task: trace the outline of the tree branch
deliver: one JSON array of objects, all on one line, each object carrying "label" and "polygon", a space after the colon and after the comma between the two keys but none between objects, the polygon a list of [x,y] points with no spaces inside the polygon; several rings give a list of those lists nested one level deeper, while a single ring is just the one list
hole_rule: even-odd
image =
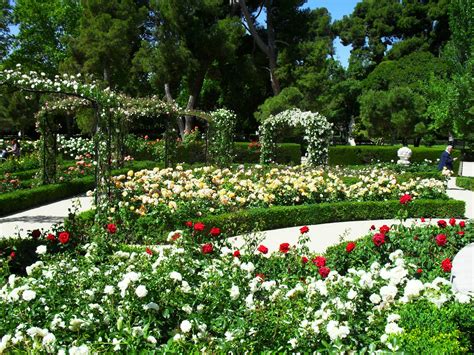
[{"label": "tree branch", "polygon": [[267,46],[259,35],[257,31],[254,23],[252,19],[247,6],[245,2],[245,0],[239,0],[239,2],[242,12],[249,27],[249,31],[257,44],[264,53],[264,54],[268,56],[270,55],[270,51],[268,46]]}]

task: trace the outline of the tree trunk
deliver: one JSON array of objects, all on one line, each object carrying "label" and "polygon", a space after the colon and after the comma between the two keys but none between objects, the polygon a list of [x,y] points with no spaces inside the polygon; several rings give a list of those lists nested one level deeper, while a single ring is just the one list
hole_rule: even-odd
[{"label": "tree trunk", "polygon": [[269,63],[270,79],[274,96],[277,96],[281,90],[279,81],[275,74],[277,67],[277,50],[275,42],[275,31],[273,23],[272,6],[272,0],[266,0],[265,3],[267,19],[268,46],[268,55]]},{"label": "tree trunk", "polygon": [[[169,83],[165,83],[164,86],[166,99],[169,104],[172,104],[174,101],[172,97],[171,91]],[[178,127],[180,136],[183,140],[184,136],[184,131],[185,129],[184,125],[183,118],[178,116],[179,117],[176,117]]]},{"label": "tree trunk", "polygon": [[270,80],[274,96],[278,95],[280,93],[281,89],[279,81],[275,74],[277,67],[277,57],[278,55],[276,45],[276,38],[274,26],[273,24],[272,7],[273,0],[265,0],[264,6],[265,6],[267,18],[267,31],[268,43],[266,44],[262,39],[258,33],[253,19],[244,0],[239,0],[240,7],[248,26],[248,30],[254,39],[257,45],[269,60],[269,66]]},{"label": "tree trunk", "polygon": [[[203,64],[200,70],[197,72],[191,87],[187,105],[186,108],[188,110],[194,110],[201,90],[202,88],[204,79],[207,72],[208,64]],[[185,118],[185,122],[184,133],[190,133],[194,127],[194,116],[186,115]]]}]

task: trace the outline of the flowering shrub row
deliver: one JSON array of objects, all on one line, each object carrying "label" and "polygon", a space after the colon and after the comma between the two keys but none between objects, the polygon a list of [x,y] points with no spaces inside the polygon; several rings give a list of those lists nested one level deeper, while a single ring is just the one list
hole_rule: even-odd
[{"label": "flowering shrub row", "polygon": [[[413,238],[418,235],[465,231],[464,235],[457,233],[457,238],[467,244],[473,239],[472,226],[452,225],[406,229],[396,226],[378,226],[367,239],[373,239],[370,247],[359,242],[342,243],[337,254],[315,255],[306,248],[309,228],[303,227],[298,245],[281,244],[278,251],[270,255],[266,246],[252,238],[241,249],[235,249],[230,243],[214,239],[222,233],[214,227],[208,234],[202,223],[188,221],[184,230],[171,232],[169,236],[170,247],[121,250],[112,244],[120,226],[108,223],[98,235],[95,242],[79,246],[75,252],[66,252],[60,255],[50,254],[53,247],[70,243],[75,237],[68,234],[66,240],[61,241],[61,236],[36,236],[45,242],[36,248],[40,260],[27,268],[25,278],[7,274],[0,287],[0,308],[4,315],[0,324],[0,351],[68,352],[72,354],[117,351],[202,352],[253,351],[309,351],[350,352],[364,349],[392,351],[416,348],[415,344],[436,339],[437,333],[424,333],[425,339],[414,339],[409,336],[416,325],[410,319],[408,310],[422,308],[440,317],[441,323],[449,321],[451,333],[438,340],[438,347],[446,340],[456,351],[473,351],[469,341],[469,317],[473,312],[471,296],[454,292],[448,279],[450,271],[445,262],[425,264],[413,256],[413,249],[419,248]],[[360,249],[372,254],[370,261],[361,259],[357,266],[334,269],[337,259],[355,255]],[[407,240],[402,251],[394,242],[396,238]],[[468,315],[454,324],[451,314]],[[384,243],[375,242],[377,234],[385,235]],[[432,237],[432,247],[439,247]]]},{"label": "flowering shrub row", "polygon": [[446,198],[444,182],[433,179],[413,179],[400,184],[391,172],[374,169],[369,173],[357,177],[355,184],[346,184],[337,170],[326,172],[322,170],[301,167],[273,168],[264,168],[258,165],[251,168],[240,167],[228,169],[219,169],[211,167],[205,167],[186,170],[179,166],[175,169],[158,169],[139,171],[119,176],[114,179],[118,204],[110,210],[112,217],[125,222],[132,221],[136,215],[156,217],[161,221],[180,220],[253,208],[277,206],[286,206],[343,201],[380,201],[397,198],[408,192],[415,198]]}]

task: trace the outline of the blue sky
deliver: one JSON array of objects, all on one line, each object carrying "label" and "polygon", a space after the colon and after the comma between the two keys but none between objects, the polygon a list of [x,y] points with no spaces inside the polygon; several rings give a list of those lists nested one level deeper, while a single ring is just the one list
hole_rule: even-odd
[{"label": "blue sky", "polygon": [[[355,6],[361,0],[309,0],[305,6],[311,8],[326,7],[331,14],[333,21],[340,19],[345,15],[351,14]],[[341,62],[343,66],[347,68],[348,62],[350,54],[351,46],[344,47],[340,42],[338,38],[334,42],[336,50],[336,55]]]}]

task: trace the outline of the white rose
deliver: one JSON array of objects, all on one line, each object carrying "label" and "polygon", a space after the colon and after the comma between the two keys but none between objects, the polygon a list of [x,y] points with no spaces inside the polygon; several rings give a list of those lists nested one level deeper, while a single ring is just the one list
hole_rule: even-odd
[{"label": "white rose", "polygon": [[36,292],[31,290],[25,290],[22,295],[23,300],[27,301],[31,301],[31,300],[35,299],[36,295]]},{"label": "white rose", "polygon": [[145,286],[143,285],[139,285],[136,289],[136,291],[135,292],[138,297],[141,298],[145,297],[148,293],[148,292]]},{"label": "white rose", "polygon": [[180,328],[183,333],[188,333],[192,328],[192,324],[188,320],[184,320],[180,325]]},{"label": "white rose", "polygon": [[239,287],[235,285],[233,285],[230,290],[229,289],[231,299],[234,300],[238,299],[240,295]]},{"label": "white rose", "polygon": [[47,252],[47,248],[46,245],[41,245],[36,248],[36,253],[39,255],[45,254]]}]

